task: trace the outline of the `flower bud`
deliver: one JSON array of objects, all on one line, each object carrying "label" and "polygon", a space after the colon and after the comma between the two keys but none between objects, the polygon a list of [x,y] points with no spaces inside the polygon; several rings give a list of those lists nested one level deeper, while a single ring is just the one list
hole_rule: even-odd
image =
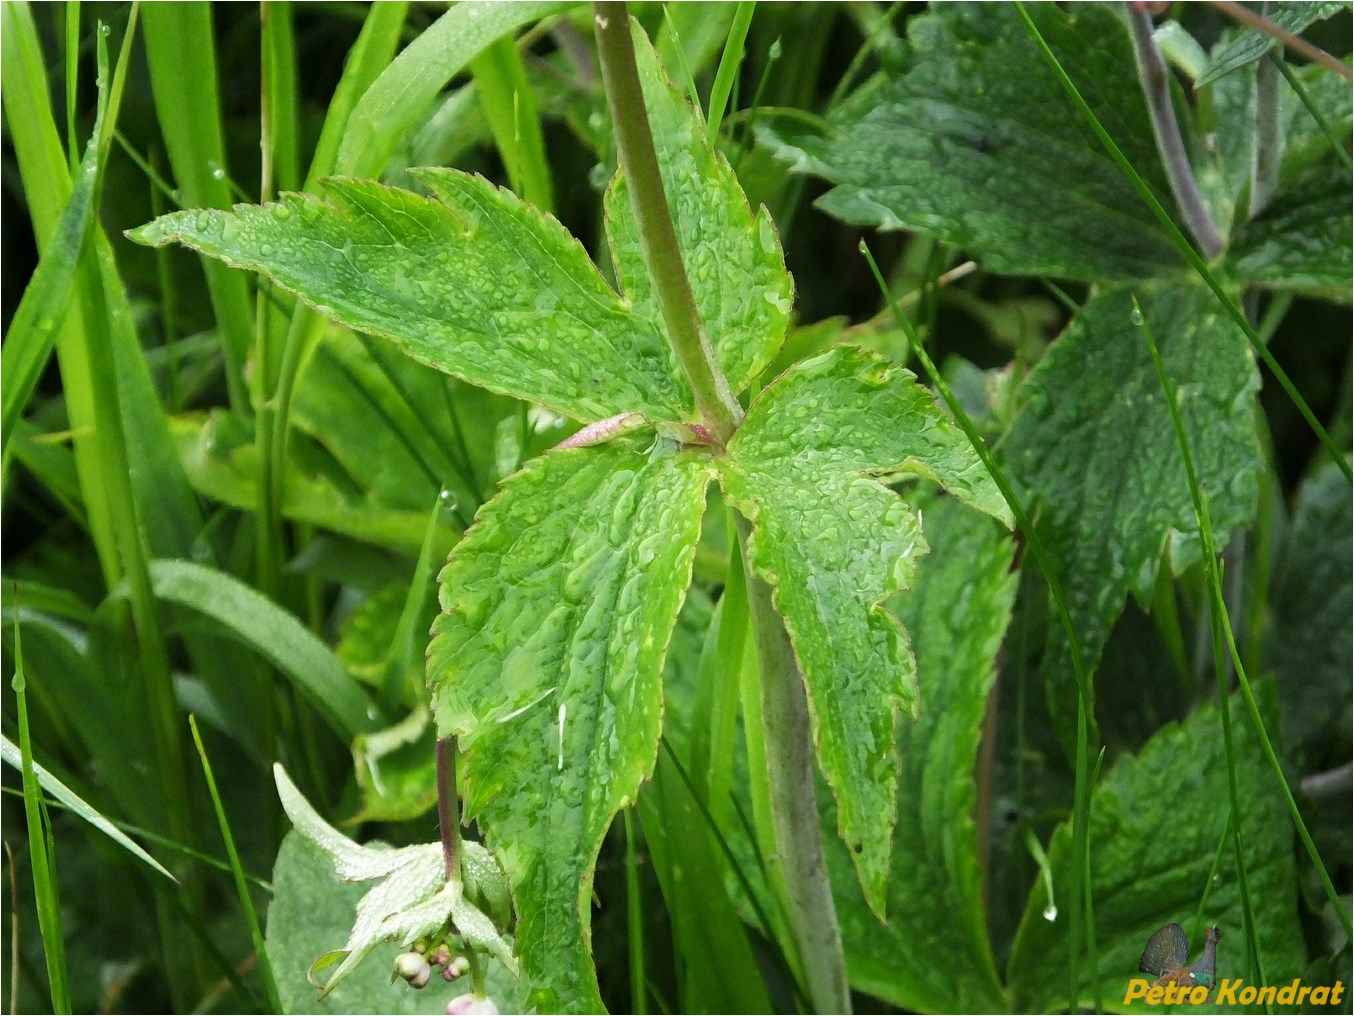
[{"label": "flower bud", "polygon": [[498,1010],[491,998],[477,996],[471,992],[454,998],[448,1005],[446,1011],[447,1016],[498,1016]]},{"label": "flower bud", "polygon": [[399,954],[396,958],[394,964],[396,974],[405,980],[414,988],[422,988],[428,983],[431,972],[431,967],[425,958],[417,952],[407,952]]}]

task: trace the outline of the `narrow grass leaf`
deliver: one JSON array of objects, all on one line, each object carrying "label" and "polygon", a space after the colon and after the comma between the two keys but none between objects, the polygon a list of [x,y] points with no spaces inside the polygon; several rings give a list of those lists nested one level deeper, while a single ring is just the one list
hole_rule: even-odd
[{"label": "narrow grass leaf", "polygon": [[524,65],[514,39],[503,37],[492,43],[470,62],[479,100],[484,110],[513,190],[527,202],[548,213],[554,210],[553,189],[534,95],[529,85]]},{"label": "narrow grass leaf", "polygon": [[334,653],[295,618],[274,603],[231,575],[187,561],[157,560],[149,564],[157,598],[185,606],[215,620],[286,673],[300,689],[307,693],[338,735],[346,742],[358,733],[377,729],[377,713],[364,692],[353,682]]},{"label": "narrow grass leaf", "polygon": [[[211,8],[197,4],[147,4],[143,9],[147,57],[157,112],[181,207],[227,208],[233,203],[222,125]],[[213,311],[222,338],[232,405],[241,409],[249,406],[243,374],[253,336],[254,314],[246,278],[205,257],[202,262]]]},{"label": "narrow grass leaf", "polygon": [[209,759],[194,717],[189,716],[189,724],[228,857],[238,899],[248,925],[268,1001],[273,1012],[284,1012],[277,990],[263,934],[251,893]]},{"label": "narrow grass leaf", "polygon": [[542,17],[569,7],[568,3],[527,1],[498,3],[470,2],[459,4],[444,14],[391,62],[362,95],[349,115],[333,170],[344,175],[377,176],[399,140],[418,119],[444,87],[479,52],[496,39]]},{"label": "narrow grass leaf", "polygon": [[65,933],[62,923],[55,862],[33,754],[26,700],[26,678],[24,672],[21,638],[17,624],[15,630],[15,673],[12,680],[19,731],[19,745],[27,835],[36,906],[53,1012],[68,1013],[72,1012],[65,950]]},{"label": "narrow grass leaf", "polygon": [[8,466],[10,442],[15,426],[44,369],[60,327],[71,302],[71,292],[79,262],[94,223],[102,182],[106,93],[101,89],[98,115],[69,200],[6,331],[3,344],[3,416],[0,420],[0,455]]},{"label": "narrow grass leaf", "polygon": [[[128,852],[156,871],[173,881],[178,881],[165,867],[101,813],[38,763],[29,759],[36,779],[43,789],[62,805],[107,836]],[[0,759],[17,769],[23,770],[24,764],[21,749],[6,737],[0,736]]]},{"label": "narrow grass leaf", "polygon": [[304,190],[313,191],[319,179],[334,172],[341,142],[353,109],[366,91],[391,62],[397,48],[409,5],[401,0],[370,5],[358,38],[349,51],[341,78],[327,107],[323,126],[305,179]]}]

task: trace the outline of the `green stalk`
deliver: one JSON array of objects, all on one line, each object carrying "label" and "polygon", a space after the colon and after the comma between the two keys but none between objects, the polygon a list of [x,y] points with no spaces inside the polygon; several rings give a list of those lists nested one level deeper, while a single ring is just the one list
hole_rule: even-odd
[{"label": "green stalk", "polygon": [[632,816],[633,809],[627,809],[623,814],[626,853],[627,919],[629,953],[628,960],[630,979],[631,1001],[630,1012],[636,1016],[643,1016],[647,1011],[646,1002],[644,938],[644,907],[639,879],[637,852],[635,848],[636,838]]},{"label": "green stalk", "polygon": [[265,944],[264,936],[249,888],[247,880],[206,750],[199,731],[195,716],[189,716],[189,725],[216,814],[220,831],[225,845],[238,898],[249,928],[261,979],[272,1011],[279,1012],[283,1010]]},{"label": "green stalk", "polygon": [[[773,825],[795,951],[807,984],[810,1004],[820,1012],[850,1013],[850,998],[841,941],[819,829],[812,754],[813,745],[804,685],[788,635],[772,603],[770,589],[746,564],[749,601],[761,668],[762,729],[765,740]],[[635,62],[629,15],[624,2],[594,4],[594,21],[606,92],[614,127],[619,161],[627,180],[647,266],[672,346],[688,379],[707,427],[720,443],[728,442],[743,414],[713,356],[687,278],[660,173]],[[739,519],[739,532],[744,561],[750,525]]]},{"label": "green stalk", "polygon": [[743,59],[745,42],[755,8],[755,0],[742,0],[737,7],[711,92],[707,120],[707,131],[712,144],[716,143],[737,73]]},{"label": "green stalk", "polygon": [[594,22],[606,94],[614,127],[619,162],[627,180],[645,260],[671,345],[691,385],[699,409],[711,433],[721,445],[730,438],[742,417],[742,410],[719,369],[699,315],[686,273],[664,189],[636,66],[628,12],[624,0],[594,3]]},{"label": "green stalk", "polygon": [[798,949],[810,1002],[818,1013],[850,1013],[851,1005],[840,934],[822,844],[814,782],[812,734],[804,684],[785,625],[773,607],[769,585],[754,573],[746,553],[752,526],[739,515],[737,525],[744,562],[751,619],[761,667],[762,724],[778,863],[782,872],[791,933]]},{"label": "green stalk", "polygon": [[1155,138],[1172,193],[1190,231],[1206,258],[1211,259],[1223,251],[1224,243],[1205,206],[1187,156],[1171,97],[1169,73],[1153,36],[1151,16],[1141,5],[1129,4],[1128,12],[1134,51]]},{"label": "green stalk", "polygon": [[26,686],[20,632],[16,609],[15,630],[15,672],[11,685],[15,693],[22,767],[23,795],[36,909],[48,977],[53,1013],[68,1013],[72,1011],[69,993],[64,937],[60,916],[60,906],[53,854],[48,849],[47,824],[41,791],[34,768],[26,702]]}]

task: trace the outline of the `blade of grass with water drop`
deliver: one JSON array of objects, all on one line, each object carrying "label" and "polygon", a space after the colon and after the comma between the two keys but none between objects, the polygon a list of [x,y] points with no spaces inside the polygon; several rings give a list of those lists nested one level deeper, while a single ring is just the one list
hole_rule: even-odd
[{"label": "blade of grass with water drop", "polygon": [[[1073,825],[1073,850],[1074,858],[1069,916],[1070,1008],[1075,1011],[1080,1001],[1081,921],[1093,919],[1093,901],[1084,874],[1088,868],[1090,799],[1092,781],[1090,723],[1087,706],[1090,699],[1090,678],[1068,604],[1051,557],[1008,478],[986,446],[979,431],[922,344],[917,333],[892,294],[868,246],[862,241],[860,248],[895,319],[928,378],[975,449],[984,466],[1006,500],[1046,582],[1061,623],[1065,631],[1078,690],[1076,732]],[[1099,1010],[1099,980],[1094,985]]]},{"label": "blade of grass with water drop", "polygon": [[[1296,831],[1312,862],[1326,895],[1348,936],[1354,937],[1354,929],[1348,909],[1339,896],[1306,827],[1261,716],[1236,643],[1226,605],[1214,538],[1209,517],[1207,492],[1200,487],[1193,457],[1180,415],[1174,387],[1166,371],[1155,341],[1144,320],[1143,331],[1161,382],[1182,455],[1198,522],[1210,602],[1211,621],[1215,629],[1215,668],[1218,674],[1220,696],[1225,700],[1226,675],[1223,642],[1236,670],[1238,683],[1264,754],[1280,785]],[[1233,821],[1239,832],[1234,842],[1238,855],[1238,869],[1248,924],[1252,926],[1240,852],[1238,792],[1231,746],[1230,722],[1224,716],[1224,732],[1231,785]]]}]

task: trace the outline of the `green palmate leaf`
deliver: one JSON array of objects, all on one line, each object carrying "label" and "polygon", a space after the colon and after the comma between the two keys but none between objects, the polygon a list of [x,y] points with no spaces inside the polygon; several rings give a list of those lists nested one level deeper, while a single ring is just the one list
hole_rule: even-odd
[{"label": "green palmate leaf", "polygon": [[441,575],[443,615],[435,622],[429,653],[429,677],[440,735],[457,735],[467,756],[463,771],[466,817],[477,819],[509,875],[519,910],[518,946],[532,1004],[543,1011],[596,1011],[601,1005],[590,955],[589,906],[592,869],[600,843],[616,811],[632,802],[640,783],[652,770],[661,726],[661,664],[688,582],[712,465],[649,432],[649,440],[630,437],[596,447],[550,452],[504,483],[500,494],[483,509]]},{"label": "green palmate leaf", "polygon": [[[1281,44],[1278,39],[1255,28],[1247,28],[1238,37],[1216,51],[1196,82],[1196,87],[1201,87],[1226,74],[1256,60]],[[1282,0],[1264,13],[1266,18],[1279,27],[1296,35],[1315,22],[1329,18],[1351,6],[1346,0],[1324,0],[1318,3],[1307,0]]]},{"label": "green palmate leaf", "polygon": [[[1164,232],[1072,108],[1011,5],[945,4],[909,22],[912,57],[906,74],[866,85],[831,117],[831,133],[825,137],[782,123],[761,135],[793,168],[822,176],[838,186],[817,202],[828,213],[857,224],[926,230],[965,248],[994,271],[1085,278],[1144,277],[1181,263]],[[1049,3],[1028,8],[1038,27],[1118,144],[1159,195],[1169,194],[1160,166],[1126,28],[1118,14],[1106,5],[1078,5],[1066,13]],[[1048,180],[1058,180],[1058,201],[1049,202]]]},{"label": "green palmate leaf", "polygon": [[[793,285],[785,267],[775,227],[764,207],[754,216],[728,160],[712,149],[700,116],[668,81],[642,28],[633,26],[636,58],[667,198],[696,304],[718,360],[734,393],[739,392],[769,364],[783,341],[793,300]],[[619,171],[606,195],[608,236],[619,279],[635,311],[661,330],[662,318],[651,285],[626,182]]]},{"label": "green palmate leaf", "polygon": [[233,211],[203,210],[171,213],[129,234],[136,241],[158,246],[177,241],[235,266],[260,271],[328,316],[352,328],[390,338],[415,359],[489,390],[537,401],[584,422],[632,411],[664,419],[678,418],[690,400],[659,331],[626,308],[593,267],[581,245],[561,225],[483,179],[448,170],[427,169],[415,175],[437,195],[434,199],[356,179],[332,179],[322,185],[323,197],[290,194],[267,206],[237,205]]},{"label": "green palmate leaf", "polygon": [[[1164,550],[1176,574],[1198,556],[1197,528],[1183,463],[1147,345],[1133,319],[1132,292],[1113,289],[1084,306],[1020,390],[1024,405],[1002,449],[1008,470],[1038,508],[1037,529],[1059,565],[1059,576],[1087,661],[1095,661],[1128,593],[1147,604]],[[1221,545],[1230,531],[1249,520],[1255,508],[1260,461],[1252,400],[1260,382],[1244,336],[1223,316],[1212,293],[1192,282],[1163,282],[1137,287],[1135,291],[1179,393],[1180,407]],[[1070,744],[1076,697],[1067,642],[1060,624],[1051,626],[1044,661],[1051,710],[1066,744]]]},{"label": "green palmate leaf", "polygon": [[917,711],[916,674],[906,632],[883,602],[908,586],[925,544],[915,512],[880,481],[887,474],[912,473],[936,479],[966,501],[1010,523],[1007,508],[964,435],[941,414],[930,394],[912,375],[879,356],[844,347],[796,365],[756,400],[731,444],[723,479],[726,496],[755,526],[749,552],[753,567],[773,588],[774,601],[787,626],[804,675],[822,770],[838,801],[840,833],[853,852],[866,899],[883,915],[899,766],[894,746],[898,710]]},{"label": "green palmate leaf", "polygon": [[933,551],[911,591],[894,602],[911,635],[923,706],[915,722],[901,724],[897,744],[901,760],[898,816],[888,888],[888,926],[884,929],[860,898],[847,852],[829,839],[828,855],[852,985],[904,1009],[922,1012],[994,1012],[1009,1011],[988,942],[973,809],[976,793],[973,773],[987,700],[996,672],[994,663],[1015,591],[1015,576],[1009,572],[1014,544],[1004,533],[951,498],[931,498],[923,503],[927,536]]},{"label": "green palmate leaf", "polygon": [[[1217,963],[1218,978],[1246,978],[1248,983],[1284,984],[1303,973],[1306,956],[1295,907],[1298,896],[1290,827],[1274,773],[1268,768],[1239,696],[1231,701],[1238,784],[1246,790],[1241,819],[1248,891],[1257,902],[1255,929],[1264,965],[1264,981],[1248,966],[1234,852],[1224,838],[1229,821],[1227,765],[1217,705],[1209,703],[1180,726],[1166,725],[1135,758],[1126,757],[1114,764],[1092,796],[1090,829],[1099,988],[1107,1005],[1120,1011],[1129,979],[1142,976],[1137,963],[1149,937],[1165,923],[1180,923],[1197,953],[1207,927],[1216,923],[1222,934]],[[1067,1004],[1068,918],[1064,909],[1050,921],[1044,915],[1048,901],[1043,883],[1034,885],[1010,958],[1010,978],[1018,1011],[1048,1012]],[[1057,829],[1048,851],[1055,890],[1071,881],[1071,832],[1066,824]],[[1272,688],[1262,687],[1266,713],[1274,714]],[[1236,1011],[1236,1005],[1221,1004],[1188,1011]],[[1222,846],[1216,878],[1209,877]]]},{"label": "green palmate leaf", "polygon": [[1348,302],[1350,298],[1350,281],[1354,268],[1354,254],[1351,247],[1351,229],[1354,225],[1349,198],[1349,176],[1333,163],[1324,170],[1313,171],[1288,190],[1283,191],[1258,219],[1246,224],[1229,255],[1232,273],[1238,280],[1278,289],[1286,289]]}]

